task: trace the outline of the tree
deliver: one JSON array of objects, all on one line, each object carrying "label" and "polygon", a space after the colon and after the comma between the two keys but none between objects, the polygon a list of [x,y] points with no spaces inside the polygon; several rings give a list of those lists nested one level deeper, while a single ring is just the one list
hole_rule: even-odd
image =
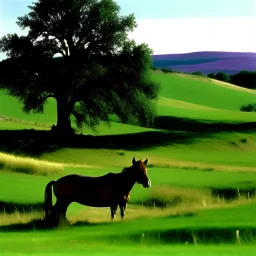
[{"label": "tree", "polygon": [[250,89],[256,89],[256,72],[254,71],[250,71],[242,70],[237,74],[231,75],[230,78],[230,82],[236,85]]},{"label": "tree", "polygon": [[198,71],[194,71],[196,72],[192,72],[192,75],[203,76],[202,72]]},{"label": "tree", "polygon": [[216,79],[216,77],[214,73],[210,73],[206,76],[213,79]]},{"label": "tree", "polygon": [[230,80],[229,74],[228,76],[227,74],[223,72],[220,72],[216,74],[216,78],[214,78],[220,81],[227,82],[231,81]]},{"label": "tree", "polygon": [[172,69],[166,68],[161,68],[161,71],[164,73],[172,73],[173,72]]},{"label": "tree", "polygon": [[253,104],[245,104],[240,107],[240,111],[249,112],[256,112],[256,104],[255,103]]},{"label": "tree", "polygon": [[27,15],[18,18],[17,24],[23,29],[28,29],[28,33],[25,37],[14,34],[9,34],[0,39],[0,50],[6,53],[8,58],[0,63],[0,88],[4,88],[12,95],[18,97],[23,104],[23,110],[28,113],[32,111],[43,113],[44,104],[49,97],[55,98],[57,105],[57,130],[66,132],[71,130],[70,116],[74,117],[79,128],[83,123],[93,128],[102,121],[110,124],[110,115],[117,115],[123,123],[138,123],[144,125],[151,125],[155,113],[153,101],[157,98],[160,86],[149,79],[149,71],[152,64],[152,52],[145,43],[138,45],[133,41],[128,39],[128,32],[132,31],[136,26],[134,15],[123,16],[119,15],[120,8],[113,0],[39,0],[28,7],[30,11]]}]

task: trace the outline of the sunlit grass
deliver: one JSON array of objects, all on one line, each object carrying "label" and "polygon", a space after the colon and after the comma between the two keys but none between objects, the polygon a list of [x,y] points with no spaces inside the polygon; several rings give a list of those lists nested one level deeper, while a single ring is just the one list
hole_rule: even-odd
[{"label": "sunlit grass", "polygon": [[6,213],[0,213],[0,226],[7,226],[17,224],[25,224],[29,223],[34,220],[42,219],[43,215],[43,213],[35,211],[32,211],[28,213],[16,211],[16,212],[8,214]]},{"label": "sunlit grass", "polygon": [[[241,197],[234,201],[228,202],[223,199],[215,199],[211,197],[207,191],[194,189],[171,188],[157,187],[152,193],[149,198],[137,205],[132,204],[128,204],[125,216],[122,221],[119,208],[117,211],[114,222],[120,222],[134,220],[142,218],[172,217],[181,218],[186,216],[189,217],[197,216],[202,210],[230,208],[241,206],[248,204],[253,204],[256,202],[255,198],[249,201],[247,197]],[[113,223],[110,217],[110,209],[107,207],[101,208],[84,206],[74,203],[68,208],[67,214],[67,218],[70,224],[81,223],[100,224]],[[35,220],[43,220],[44,213],[39,211],[32,210],[29,212],[21,212],[17,211],[9,214],[4,212],[0,214],[0,226],[8,226],[18,224],[27,224]],[[159,207],[160,200],[165,206],[163,207]],[[158,204],[153,204],[153,200],[158,202]],[[149,200],[152,204],[148,205]]]},{"label": "sunlit grass", "polygon": [[176,100],[178,100],[218,109],[229,110],[235,110],[239,111],[240,106],[248,102],[255,102],[255,92],[252,90],[238,90],[231,86],[224,86],[215,81],[205,77],[197,77],[192,75],[176,74],[177,73],[166,74],[159,72],[153,72],[151,77],[155,81],[161,83],[161,91],[160,96]]},{"label": "sunlit grass", "polygon": [[202,105],[191,103],[184,101],[172,99],[164,97],[159,97],[157,108],[157,114],[160,116],[171,116],[181,118],[189,118],[193,120],[202,120],[210,122],[252,122],[256,121],[256,112],[242,112],[239,108],[235,110],[230,110],[220,109],[209,107]]},{"label": "sunlit grass", "polygon": [[45,161],[37,160],[32,158],[18,157],[13,155],[2,153],[0,153],[0,169],[2,169],[14,172],[18,172],[27,174],[31,174],[46,175],[53,173],[58,173],[62,171],[63,171],[63,165],[56,163],[52,163]]}]

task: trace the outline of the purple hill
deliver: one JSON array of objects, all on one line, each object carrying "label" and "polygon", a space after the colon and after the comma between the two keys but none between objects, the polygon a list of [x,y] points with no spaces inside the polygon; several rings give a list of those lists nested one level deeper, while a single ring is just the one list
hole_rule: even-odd
[{"label": "purple hill", "polygon": [[213,72],[213,73],[224,72],[228,74],[232,74],[237,73],[242,70],[256,71],[256,53],[230,52],[192,52],[194,53],[177,54],[153,55],[153,65],[158,68],[169,68],[175,71],[186,72],[191,73],[197,71],[199,71],[206,75],[207,74]]}]

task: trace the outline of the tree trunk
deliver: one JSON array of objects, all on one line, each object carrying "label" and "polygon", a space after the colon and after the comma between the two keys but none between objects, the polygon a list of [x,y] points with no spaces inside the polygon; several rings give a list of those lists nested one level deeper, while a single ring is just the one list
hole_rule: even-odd
[{"label": "tree trunk", "polygon": [[71,126],[70,115],[70,111],[68,111],[67,104],[67,102],[62,100],[57,99],[57,126],[53,128],[58,132],[61,133],[72,133],[73,131]]}]

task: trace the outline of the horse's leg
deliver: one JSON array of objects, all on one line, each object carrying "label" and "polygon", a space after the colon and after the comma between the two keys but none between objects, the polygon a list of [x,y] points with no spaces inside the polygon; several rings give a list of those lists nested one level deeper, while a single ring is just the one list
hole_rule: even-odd
[{"label": "horse's leg", "polygon": [[127,203],[124,203],[119,205],[121,214],[121,215],[122,220],[125,214],[125,212],[127,205]]},{"label": "horse's leg", "polygon": [[70,201],[63,199],[60,201],[59,208],[59,223],[65,223],[67,222],[66,215],[67,209],[70,203]]},{"label": "horse's leg", "polygon": [[115,216],[117,209],[118,205],[113,205],[110,207],[111,213],[111,218],[112,220],[116,217]]},{"label": "horse's leg", "polygon": [[65,223],[66,221],[66,212],[68,207],[70,203],[69,201],[62,198],[58,198],[56,204],[54,206],[54,216],[56,224]]},{"label": "horse's leg", "polygon": [[59,223],[66,223],[67,221],[66,216],[66,212],[69,204],[64,201],[64,202],[61,203],[61,205],[59,213]]},{"label": "horse's leg", "polygon": [[58,198],[55,204],[52,209],[51,220],[54,225],[58,225],[59,219],[59,201]]}]

